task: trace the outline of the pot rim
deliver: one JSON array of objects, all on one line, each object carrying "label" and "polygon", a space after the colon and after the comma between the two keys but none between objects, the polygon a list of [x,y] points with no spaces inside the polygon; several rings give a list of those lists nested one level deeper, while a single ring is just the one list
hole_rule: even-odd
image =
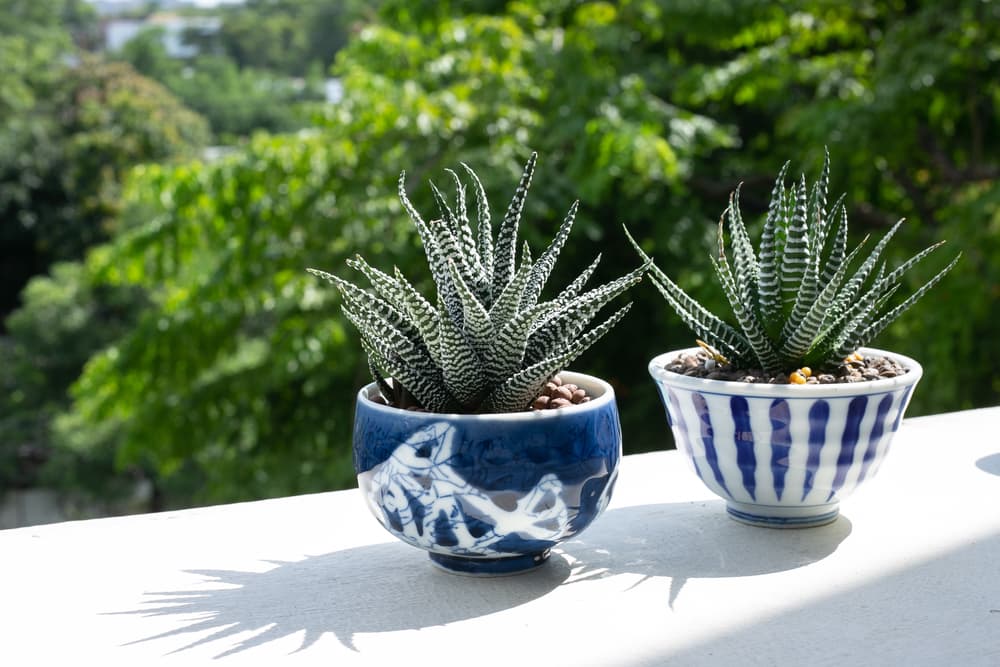
[{"label": "pot rim", "polygon": [[577,404],[564,408],[541,410],[523,410],[518,412],[500,413],[439,413],[411,411],[374,402],[370,399],[378,393],[376,382],[372,382],[362,387],[357,393],[357,403],[365,405],[366,409],[384,412],[388,415],[431,418],[455,420],[508,422],[512,421],[558,419],[604,408],[615,401],[614,389],[609,383],[598,377],[567,370],[556,373],[566,382],[573,383],[587,390],[592,400],[582,404]]},{"label": "pot rim", "polygon": [[706,392],[780,398],[815,398],[874,394],[891,391],[916,384],[923,374],[922,366],[914,359],[898,353],[871,347],[861,347],[858,351],[867,356],[885,356],[898,362],[907,370],[905,374],[892,378],[850,383],[792,385],[794,384],[759,384],[734,381],[690,377],[666,370],[663,364],[681,354],[701,351],[699,346],[687,348],[681,348],[662,353],[650,360],[647,369],[655,381],[681,388]]}]

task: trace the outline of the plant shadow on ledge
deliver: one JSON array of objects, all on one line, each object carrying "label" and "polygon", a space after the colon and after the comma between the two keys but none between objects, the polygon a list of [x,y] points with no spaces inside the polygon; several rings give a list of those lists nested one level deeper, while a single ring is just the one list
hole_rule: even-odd
[{"label": "plant shadow on ledge", "polygon": [[[880,259],[885,248],[903,221],[897,223],[864,255],[866,240],[848,253],[846,206],[842,197],[828,207],[829,154],[818,181],[809,189],[804,176],[790,188],[785,183],[788,164],[778,174],[758,248],[754,249],[740,211],[738,187],[719,223],[717,255],[711,261],[738,324],[731,325],[699,304],[654,264],[649,277],[669,305],[697,336],[699,347],[660,354],[649,363],[678,445],[703,482],[726,501],[730,517],[750,524],[774,527],[822,526],[838,517],[840,500],[878,470],[923,370],[917,362],[899,354],[863,347],[916,302],[956,264],[958,257],[897,305],[892,300],[905,274],[944,242],[933,244],[890,271]],[[650,258],[629,234],[637,253],[648,263]],[[725,244],[727,222],[732,258]]]},{"label": "plant shadow on ledge", "polygon": [[198,579],[182,590],[149,591],[134,609],[111,611],[109,615],[134,615],[152,619],[185,617],[174,629],[133,640],[127,645],[153,642],[171,646],[170,656],[204,646],[219,652],[212,657],[221,659],[295,636],[302,642],[292,653],[306,651],[328,634],[350,650],[361,653],[354,641],[358,635],[419,629],[450,624],[511,609],[546,595],[571,578],[571,565],[559,557],[550,565],[513,580],[472,581],[429,571],[425,562],[405,562],[405,547],[394,542],[352,548],[290,561],[270,560],[266,571],[199,569],[184,571]]},{"label": "plant shadow on ledge", "polygon": [[[715,501],[631,506],[608,510],[608,518],[588,534],[592,539],[574,537],[556,548],[550,565],[514,579],[475,581],[425,571],[426,564],[404,561],[403,546],[395,542],[360,546],[294,560],[268,560],[266,569],[256,571],[212,569],[184,570],[194,578],[190,585],[175,590],[146,592],[135,608],[105,612],[110,615],[139,616],[145,619],[172,619],[161,624],[176,627],[133,640],[126,645],[156,642],[173,655],[200,648],[217,651],[213,658],[221,659],[295,636],[302,641],[293,652],[307,651],[329,633],[347,649],[364,655],[372,643],[371,635],[429,628],[481,618],[535,601],[565,586],[620,576],[624,592],[659,579],[670,578],[667,605],[673,608],[689,579],[744,577],[791,570],[812,564],[832,555],[853,529],[846,517],[806,536],[792,532],[766,539],[750,536],[744,541],[734,540],[714,509]],[[672,525],[672,531],[648,531],[647,525]],[[605,547],[610,544],[620,545],[611,552]]]},{"label": "plant shadow on ledge", "polygon": [[360,487],[374,515],[394,536],[428,551],[433,562],[449,571],[477,575],[499,575],[529,570],[546,561],[552,546],[586,528],[604,509],[612,491],[621,454],[621,431],[612,386],[595,377],[561,371],[623,318],[630,305],[623,306],[594,328],[587,327],[603,307],[641,279],[646,263],[619,279],[585,291],[601,255],[550,301],[540,299],[544,287],[572,228],[578,204],[574,202],[549,247],[534,261],[526,242],[517,258],[518,227],[537,158],[532,153],[494,238],[488,198],[474,170],[463,164],[476,200],[477,223],[474,231],[467,212],[466,183],[452,170],[456,198],[452,203],[431,183],[440,216],[427,221],[411,204],[405,190],[405,172],[399,179],[399,198],[419,233],[437,291],[436,302],[429,301],[397,270],[391,276],[358,257],[348,263],[370,281],[372,292],[327,272],[310,269],[313,274],[334,284],[342,294],[344,314],[358,329],[374,380],[357,395],[354,433],[354,461]]}]

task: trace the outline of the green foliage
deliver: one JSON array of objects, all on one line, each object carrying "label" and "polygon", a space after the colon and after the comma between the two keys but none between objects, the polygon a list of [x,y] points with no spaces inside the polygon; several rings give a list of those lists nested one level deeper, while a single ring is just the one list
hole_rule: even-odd
[{"label": "green foliage", "polygon": [[[674,77],[668,96],[676,103],[738,128],[740,151],[719,151],[701,164],[689,184],[698,192],[718,199],[743,179],[743,205],[763,213],[766,201],[764,185],[779,168],[778,155],[801,155],[802,147],[827,145],[841,156],[831,174],[832,189],[846,193],[856,231],[882,234],[902,215],[907,219],[887,253],[895,264],[941,237],[959,248],[964,258],[948,278],[948,289],[936,293],[932,307],[922,306],[919,317],[899,319],[882,334],[880,345],[918,358],[926,375],[907,412],[918,415],[1000,403],[996,346],[983,343],[1000,337],[1000,319],[988,313],[995,309],[1000,272],[997,256],[997,202],[1000,195],[1000,82],[995,73],[1000,65],[1000,3],[960,0],[945,7],[935,1],[842,3],[801,0],[782,8],[760,3],[742,3],[725,10],[708,3],[680,3],[669,7],[670,25],[683,26],[688,35],[676,49],[682,55],[669,66]],[[646,250],[658,253],[666,242],[633,227]],[[699,285],[700,272],[684,272],[687,287]],[[913,291],[921,283],[905,277],[902,289]],[[818,167],[822,153],[801,156]]]},{"label": "green foliage", "polygon": [[550,302],[539,298],[573,226],[578,203],[573,204],[553,241],[534,263],[526,243],[518,263],[516,252],[518,231],[537,156],[532,153],[494,239],[489,203],[482,184],[472,169],[463,164],[473,185],[478,214],[476,232],[471,227],[466,205],[466,186],[455,172],[448,170],[457,187],[454,211],[432,183],[441,218],[426,222],[409,201],[400,175],[399,197],[419,232],[437,289],[437,307],[433,306],[398,271],[393,278],[358,258],[349,264],[366,275],[376,291],[374,295],[328,272],[309,270],[336,285],[344,297],[343,314],[358,328],[374,377],[386,401],[403,409],[415,398],[414,404],[433,412],[509,412],[525,410],[547,382],[606,333],[624,316],[631,304],[621,308],[600,325],[588,331],[587,326],[604,305],[640,280],[645,266],[613,282],[581,293],[601,256]]},{"label": "green foliage", "polygon": [[315,64],[325,68],[332,64],[335,54],[346,44],[353,21],[375,11],[377,4],[368,0],[248,0],[238,6],[222,7],[222,26],[218,35],[205,47],[225,54],[241,68],[265,70],[292,76],[305,76]]},{"label": "green foliage", "polygon": [[[349,405],[368,368],[350,339],[350,326],[301,268],[386,253],[411,277],[422,265],[419,246],[392,191],[402,163],[418,181],[462,160],[474,164],[488,192],[516,180],[528,146],[546,156],[548,183],[526,203],[525,217],[539,224],[521,230],[533,246],[544,247],[544,230],[558,227],[566,203],[579,195],[575,243],[565,247],[551,279],[565,285],[599,248],[604,258],[594,280],[608,279],[635,262],[634,251],[611,230],[626,223],[645,251],[673,269],[672,278],[714,312],[726,307],[726,294],[711,283],[712,265],[702,250],[716,228],[718,203],[742,178],[741,205],[748,221],[764,219],[770,184],[785,154],[817,170],[823,154],[801,148],[826,144],[841,157],[829,175],[832,190],[846,193],[853,229],[881,237],[901,214],[907,218],[883,256],[894,267],[941,237],[958,246],[964,258],[919,317],[900,318],[883,332],[880,344],[918,358],[926,377],[910,406],[912,415],[1000,402],[995,306],[1000,282],[1000,81],[1000,4],[991,2],[852,3],[800,0],[781,5],[753,2],[523,2],[386,0],[378,18],[354,29],[334,68],[345,84],[345,101],[318,112],[314,129],[297,137],[259,138],[219,164],[142,169],[124,195],[126,211],[110,245],[92,255],[86,280],[150,295],[135,324],[90,360],[77,384],[73,409],[59,416],[54,438],[68,451],[151,466],[170,504],[294,493],[350,484]],[[46,101],[61,79],[67,35],[48,43],[18,21],[0,42],[4,65],[0,70],[0,162],[10,165],[0,192],[23,192],[50,180],[42,166],[61,154]],[[581,366],[613,382],[620,400],[627,452],[662,447],[670,441],[656,415],[661,406],[644,373],[648,357],[691,336],[651,290],[635,290],[633,313],[579,359]],[[4,215],[3,271],[25,254],[6,233],[19,228]],[[412,193],[417,210],[435,205],[429,192]],[[912,293],[921,286],[908,272],[899,290]]]},{"label": "green foliage", "polygon": [[[389,255],[405,275],[419,275],[421,250],[393,193],[400,163],[413,164],[416,178],[461,161],[474,162],[486,192],[503,188],[520,173],[525,143],[544,151],[552,166],[546,189],[533,192],[523,214],[538,224],[522,229],[529,243],[541,245],[539,232],[546,222],[555,227],[578,182],[587,180],[575,226],[589,242],[563,248],[561,265],[587,266],[604,231],[603,193],[639,192],[638,199],[615,214],[629,224],[658,210],[684,210],[669,197],[694,154],[726,136],[708,121],[664,106],[634,77],[620,86],[620,73],[600,65],[586,44],[606,26],[580,23],[557,40],[558,26],[544,24],[544,16],[528,11],[515,17],[461,16],[418,39],[388,25],[369,26],[339,57],[338,69],[345,83],[345,101],[327,110],[315,134],[255,139],[242,150],[218,163],[142,169],[126,192],[127,210],[113,246],[94,257],[100,280],[148,289],[152,302],[132,331],[90,361],[74,388],[75,404],[59,432],[82,449],[115,442],[122,464],[147,462],[156,469],[169,505],[194,495],[198,501],[222,501],[320,490],[352,483],[349,443],[354,393],[369,372],[349,333],[350,322],[326,308],[328,298],[301,269],[346,261],[350,257]],[[601,269],[634,264],[630,250],[608,244],[593,278],[607,283]],[[603,340],[580,358],[581,363],[601,365]],[[680,134],[670,152],[656,129],[672,127]],[[413,196],[417,210],[435,205],[427,192]],[[550,80],[542,87],[532,74],[556,68]],[[581,89],[581,70],[593,75],[593,84]],[[565,108],[585,110],[561,121]],[[552,279],[571,282],[556,266]],[[625,363],[604,377],[615,380]],[[659,156],[653,164],[636,154]]]},{"label": "green foliage", "polygon": [[119,57],[143,74],[159,82],[191,109],[205,118],[218,141],[232,141],[258,131],[281,132],[295,130],[308,124],[307,102],[317,102],[324,97],[317,78],[295,81],[286,76],[268,71],[238,66],[233,60],[223,55],[200,55],[189,63],[170,57],[162,41],[163,29],[154,28],[141,33],[124,45]]},{"label": "green foliage", "polygon": [[75,408],[59,425],[62,442],[79,449],[115,446],[120,464],[151,464],[168,505],[193,496],[203,502],[305,492],[349,484],[352,479],[349,448],[354,388],[360,385],[367,367],[352,342],[344,319],[326,314],[327,297],[302,270],[304,264],[347,259],[359,249],[392,253],[406,269],[418,253],[391,214],[401,212],[392,198],[371,197],[362,205],[342,201],[337,192],[348,192],[357,166],[350,143],[330,141],[330,137],[272,138],[260,136],[240,152],[210,164],[195,163],[173,168],[149,166],[136,171],[125,195],[129,205],[115,243],[91,255],[90,267],[100,284],[146,290],[151,300],[133,328],[90,361],[74,388]]},{"label": "green foliage", "polygon": [[87,360],[99,350],[127,333],[133,325],[144,301],[143,293],[134,289],[92,285],[82,264],[60,263],[53,266],[50,276],[33,278],[24,291],[22,307],[7,319],[7,334],[0,345],[0,456],[0,488],[32,485],[41,479],[65,491],[75,490],[106,498],[110,492],[109,483],[117,478],[113,463],[113,449],[82,452],[54,447],[53,420],[69,407],[68,387],[75,381]]},{"label": "green foliage", "polygon": [[207,141],[205,122],[179,104],[166,90],[122,64],[108,63],[74,50],[68,34],[57,26],[27,26],[13,34],[0,32],[0,58],[5,64],[0,70],[0,117],[5,118],[0,131],[0,262],[4,267],[4,283],[0,291],[0,314],[7,314],[16,303],[16,295],[31,275],[41,274],[52,261],[79,259],[86,248],[109,237],[119,210],[121,180],[130,165],[186,154]]},{"label": "green foliage", "polygon": [[[860,347],[865,346],[908,309],[956,265],[958,257],[898,305],[889,306],[907,271],[944,243],[933,244],[887,273],[885,263],[878,264],[883,252],[903,221],[896,223],[852,271],[853,260],[861,255],[862,245],[847,253],[847,209],[841,200],[827,208],[829,161],[828,154],[819,180],[809,190],[804,175],[797,186],[785,187],[786,162],[775,184],[758,251],[754,249],[740,211],[739,188],[731,197],[718,229],[718,253],[712,264],[738,323],[738,330],[698,303],[659,269],[654,267],[651,280],[675,312],[713,349],[721,352],[736,368],[760,368],[769,375],[786,374],[801,367],[832,368]],[[733,256],[731,261],[725,243],[725,220],[729,225]],[[646,262],[650,259],[633,239],[633,245]]]}]

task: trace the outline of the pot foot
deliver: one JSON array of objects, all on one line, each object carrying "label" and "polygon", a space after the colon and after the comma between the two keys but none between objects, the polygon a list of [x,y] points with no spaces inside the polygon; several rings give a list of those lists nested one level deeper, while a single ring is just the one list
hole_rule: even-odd
[{"label": "pot foot", "polygon": [[828,524],[836,520],[839,515],[839,502],[825,505],[802,507],[786,507],[750,504],[730,501],[727,505],[727,511],[731,519],[748,525],[773,528],[803,528],[816,527]]},{"label": "pot foot", "polygon": [[430,552],[429,556],[432,563],[441,570],[454,574],[477,577],[496,577],[520,574],[534,570],[545,563],[549,559],[550,549],[543,552],[517,556],[496,558],[456,556]]}]

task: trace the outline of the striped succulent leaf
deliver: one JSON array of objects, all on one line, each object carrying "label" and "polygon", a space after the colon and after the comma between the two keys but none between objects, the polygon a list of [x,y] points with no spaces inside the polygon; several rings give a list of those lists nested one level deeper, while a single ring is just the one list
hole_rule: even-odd
[{"label": "striped succulent leaf", "polygon": [[[734,327],[700,305],[653,264],[649,277],[671,307],[699,338],[739,367],[756,367],[772,375],[788,373],[804,366],[819,368],[835,366],[859,347],[865,346],[944,277],[957,264],[958,256],[896,306],[892,298],[902,287],[901,279],[912,268],[944,243],[933,244],[890,271],[881,257],[903,220],[894,225],[866,255],[863,251],[867,239],[847,253],[847,213],[842,197],[827,209],[827,192],[831,165],[827,153],[819,179],[810,190],[803,175],[798,184],[786,186],[787,163],[781,168],[772,193],[757,252],[753,249],[739,207],[739,187],[733,195],[719,225],[717,256],[712,257],[713,266],[737,322]],[[629,239],[645,262],[651,260],[630,234]],[[727,226],[732,250],[725,245]]]},{"label": "striped succulent leaf", "polygon": [[599,257],[550,301],[540,297],[575,221],[578,203],[572,205],[552,242],[535,261],[526,243],[517,257],[518,229],[537,158],[532,153],[495,237],[485,190],[472,168],[462,165],[476,203],[476,230],[468,217],[466,185],[455,171],[447,170],[455,186],[454,202],[430,184],[440,216],[426,222],[406,196],[404,174],[399,181],[399,196],[422,241],[437,292],[436,305],[421,295],[397,268],[391,276],[357,257],[347,264],[364,275],[372,287],[370,291],[324,271],[309,269],[311,273],[334,284],[342,293],[344,315],[358,328],[373,376],[385,400],[400,407],[418,406],[433,412],[507,412],[525,410],[549,380],[605,334],[625,315],[631,304],[622,307],[594,328],[590,323],[607,304],[639,281],[649,263],[605,285],[583,291],[598,263]]}]

